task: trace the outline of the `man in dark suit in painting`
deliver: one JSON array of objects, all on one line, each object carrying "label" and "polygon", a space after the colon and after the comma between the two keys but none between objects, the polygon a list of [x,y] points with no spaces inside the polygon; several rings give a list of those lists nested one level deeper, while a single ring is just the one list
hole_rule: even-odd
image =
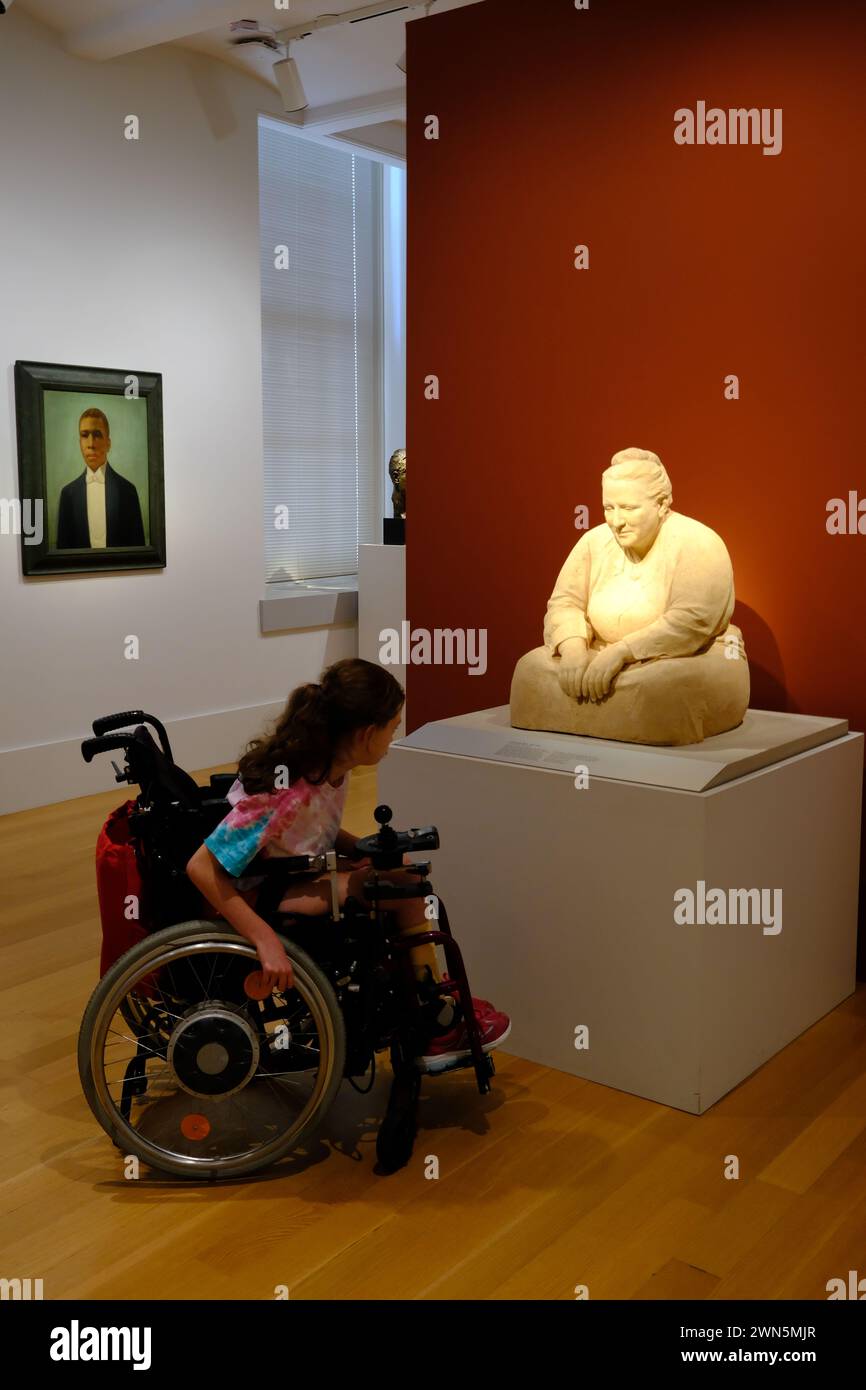
[{"label": "man in dark suit in painting", "polygon": [[108,460],[111,443],[108,419],[100,409],[94,407],[83,411],[79,421],[79,444],[85,464],[85,471],[62,489],[59,503],[57,548],[97,548],[138,546],[146,544],[137,487],[113,469]]}]

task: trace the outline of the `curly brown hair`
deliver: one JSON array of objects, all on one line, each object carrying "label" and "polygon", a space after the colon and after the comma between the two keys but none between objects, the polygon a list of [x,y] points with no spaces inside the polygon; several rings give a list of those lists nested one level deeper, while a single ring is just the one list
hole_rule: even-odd
[{"label": "curly brown hair", "polygon": [[340,747],[359,730],[371,726],[384,728],[401,709],[405,699],[404,689],[385,668],[359,658],[345,658],[334,663],[323,672],[319,683],[304,683],[292,692],[285,708],[270,730],[249,743],[239,761],[238,775],[247,794],[274,790],[277,767],[287,767],[290,784],[300,777],[315,786],[324,783]]}]

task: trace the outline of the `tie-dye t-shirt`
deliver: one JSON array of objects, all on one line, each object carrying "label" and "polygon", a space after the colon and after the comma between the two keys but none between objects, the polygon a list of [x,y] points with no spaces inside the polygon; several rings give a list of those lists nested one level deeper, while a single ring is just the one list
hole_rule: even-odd
[{"label": "tie-dye t-shirt", "polygon": [[316,787],[299,778],[285,789],[247,795],[237,779],[227,795],[233,808],[205,841],[205,845],[228,873],[237,878],[260,852],[265,857],[317,854],[333,849],[342,819],[349,777],[347,772],[337,788],[326,781]]}]

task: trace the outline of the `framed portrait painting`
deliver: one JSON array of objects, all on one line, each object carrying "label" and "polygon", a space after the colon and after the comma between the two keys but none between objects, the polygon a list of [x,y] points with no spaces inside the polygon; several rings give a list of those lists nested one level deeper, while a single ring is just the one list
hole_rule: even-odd
[{"label": "framed portrait painting", "polygon": [[22,568],[25,576],[160,568],[165,567],[164,478],[161,374],[17,361],[15,371],[20,501],[31,522],[28,536],[22,536]]}]

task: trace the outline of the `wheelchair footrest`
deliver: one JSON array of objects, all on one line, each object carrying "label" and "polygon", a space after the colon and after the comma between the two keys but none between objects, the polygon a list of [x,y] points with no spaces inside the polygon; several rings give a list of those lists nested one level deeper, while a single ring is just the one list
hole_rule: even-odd
[{"label": "wheelchair footrest", "polygon": [[[435,1059],[432,1063],[424,1064],[423,1059],[419,1057],[415,1059],[415,1064],[424,1074],[437,1075],[460,1069],[475,1067],[475,1060],[471,1055],[452,1061],[444,1061],[440,1064]],[[496,1073],[492,1057],[488,1054],[484,1054],[487,1072],[490,1076]]]}]

